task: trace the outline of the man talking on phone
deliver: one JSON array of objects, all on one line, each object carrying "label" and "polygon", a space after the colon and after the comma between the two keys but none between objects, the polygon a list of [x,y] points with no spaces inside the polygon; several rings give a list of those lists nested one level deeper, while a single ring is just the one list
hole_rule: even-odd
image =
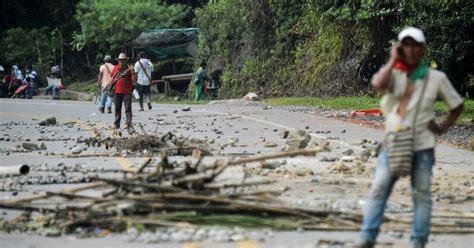
[{"label": "man talking on phone", "polygon": [[[385,117],[385,130],[387,134],[397,132],[401,130],[413,130],[413,141],[409,148],[412,149],[409,162],[410,166],[407,171],[411,181],[413,205],[413,217],[411,235],[411,240],[413,247],[420,248],[425,247],[429,237],[432,205],[430,185],[432,169],[435,159],[434,149],[436,145],[437,136],[447,131],[461,114],[463,109],[463,100],[453,87],[445,73],[434,69],[430,69],[423,60],[426,48],[426,41],[423,33],[419,28],[407,27],[398,34],[398,43],[392,46],[388,62],[373,76],[371,83],[376,90],[384,92],[386,96],[382,99],[381,108]],[[394,174],[392,155],[386,144],[380,152],[373,179],[367,198],[363,206],[363,222],[361,228],[360,239],[356,247],[370,248],[374,246],[383,219],[384,209],[393,187],[399,177]],[[450,110],[446,120],[442,124],[438,124],[434,121],[435,117],[434,106],[438,98],[442,99]]]}]

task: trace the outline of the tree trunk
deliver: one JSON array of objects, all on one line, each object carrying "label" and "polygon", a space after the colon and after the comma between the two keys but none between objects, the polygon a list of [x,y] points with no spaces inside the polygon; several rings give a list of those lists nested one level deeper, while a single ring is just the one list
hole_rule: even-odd
[{"label": "tree trunk", "polygon": [[64,45],[63,41],[63,37],[61,32],[58,28],[57,31],[59,35],[60,43],[60,52],[61,50],[60,59],[60,65],[61,71],[60,69],[61,77],[62,79],[63,77],[63,60],[64,62],[63,57],[64,54],[63,43]]},{"label": "tree trunk", "polygon": [[35,34],[35,41],[38,54],[38,64],[41,65],[42,65],[41,51],[39,45],[38,38]]}]

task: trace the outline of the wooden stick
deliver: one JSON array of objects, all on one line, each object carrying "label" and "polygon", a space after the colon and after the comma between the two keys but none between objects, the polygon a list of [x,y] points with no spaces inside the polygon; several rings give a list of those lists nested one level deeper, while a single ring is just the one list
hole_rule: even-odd
[{"label": "wooden stick", "polygon": [[150,163],[152,159],[150,158],[152,157],[146,157],[145,160],[140,167],[136,173],[142,173],[142,172]]},{"label": "wooden stick", "polygon": [[271,184],[275,182],[274,180],[264,180],[260,181],[254,181],[239,183],[228,183],[210,184],[204,185],[204,188],[213,189],[217,189],[235,187],[246,187],[251,186],[262,185]]},{"label": "wooden stick", "polygon": [[178,192],[183,191],[180,189],[172,186],[168,186],[152,184],[148,184],[136,182],[123,181],[111,179],[101,178],[97,178],[93,180],[95,180],[105,182],[112,185],[119,185],[133,187],[140,187],[156,191],[165,191]]}]

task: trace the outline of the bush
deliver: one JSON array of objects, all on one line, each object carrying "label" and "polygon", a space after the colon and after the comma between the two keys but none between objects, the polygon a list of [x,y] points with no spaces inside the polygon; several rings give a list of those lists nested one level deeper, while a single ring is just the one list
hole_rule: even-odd
[{"label": "bush", "polygon": [[425,31],[428,38],[427,60],[438,63],[440,69],[446,72],[456,88],[466,95],[473,96],[473,88],[472,84],[474,49],[472,39],[469,35],[472,29],[474,2],[464,3],[457,1],[390,2],[378,1],[333,1],[309,0],[297,2],[291,1],[280,1],[222,0],[211,2],[203,8],[196,11],[196,22],[200,32],[199,57],[208,61],[211,68],[223,69],[223,95],[232,96],[239,96],[248,91],[256,91],[260,94],[274,96],[331,96],[372,94],[369,80],[376,70],[385,62],[391,42],[396,41],[396,33],[408,25],[420,27]]}]

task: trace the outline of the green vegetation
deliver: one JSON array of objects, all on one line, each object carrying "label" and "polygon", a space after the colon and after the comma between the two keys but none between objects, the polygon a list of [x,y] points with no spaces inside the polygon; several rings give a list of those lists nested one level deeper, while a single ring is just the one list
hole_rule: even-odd
[{"label": "green vegetation", "polygon": [[368,81],[377,69],[385,62],[388,50],[400,30],[407,25],[413,25],[425,30],[427,37],[427,60],[448,74],[454,85],[466,97],[474,95],[473,72],[473,58],[474,44],[469,34],[473,27],[474,1],[405,1],[401,2],[387,1],[323,1],[319,0],[285,1],[220,0],[211,2],[203,8],[196,11],[196,22],[200,32],[200,58],[208,61],[211,68],[221,68],[224,72],[223,76],[224,82],[222,96],[241,96],[250,90],[265,96],[348,96],[372,94]]},{"label": "green vegetation", "polygon": [[432,65],[447,73],[456,89],[466,98],[474,97],[474,43],[471,36],[474,20],[474,1],[392,1],[360,0],[336,1],[308,0],[299,1],[281,0],[196,0],[75,0],[35,1],[17,0],[3,4],[0,46],[4,48],[0,54],[0,60],[3,66],[33,64],[40,75],[42,85],[51,65],[58,64],[63,68],[65,82],[84,81],[95,78],[104,53],[115,56],[124,51],[131,55],[128,41],[141,31],[150,28],[172,28],[197,27],[199,31],[198,57],[177,61],[175,70],[168,61],[155,61],[158,72],[154,76],[193,71],[202,60],[207,61],[209,73],[216,69],[223,70],[221,97],[240,97],[250,91],[266,97],[279,97],[283,96],[300,97],[310,96],[327,97],[375,95],[368,82],[372,75],[385,62],[388,49],[396,39],[396,34],[405,26],[416,26],[425,31],[427,38],[427,49],[426,60]]},{"label": "green vegetation", "polygon": [[194,101],[195,100],[189,99],[182,99],[176,100],[172,98],[167,98],[159,95],[157,96],[152,97],[152,102],[156,103],[165,104],[171,104],[190,105],[201,105],[208,104],[209,102],[209,100]]},{"label": "green vegetation", "polygon": [[233,214],[215,214],[209,215],[201,214],[194,212],[176,212],[172,213],[169,213],[157,215],[155,219],[160,220],[186,222],[199,225],[209,226],[213,226],[217,225],[222,226],[228,226],[232,227],[237,225],[244,228],[256,228],[267,227],[277,229],[293,229],[299,226],[300,222],[296,220],[289,218],[284,217],[272,218],[265,218],[257,216]]},{"label": "green vegetation", "polygon": [[97,91],[97,87],[95,81],[93,82],[88,82],[90,83],[82,82],[75,82],[67,86],[67,90],[82,92],[87,93],[96,93]]},{"label": "green vegetation", "polygon": [[322,107],[336,109],[344,109],[348,110],[359,109],[364,109],[377,108],[379,105],[380,99],[365,96],[361,97],[343,97],[327,98],[305,97],[293,97],[273,98],[265,99],[265,102],[272,105],[285,106],[309,106]]},{"label": "green vegetation", "polygon": [[[378,108],[381,99],[367,96],[363,96],[361,97],[341,97],[327,98],[305,97],[289,97],[271,98],[265,99],[265,102],[271,105],[282,106],[309,106],[329,108],[333,109],[354,110]],[[470,123],[474,118],[474,100],[466,99],[464,101],[464,111],[458,122],[463,123]],[[444,102],[438,101],[435,105],[435,111],[439,113],[446,114],[448,109]]]},{"label": "green vegetation", "polygon": [[[88,46],[94,45],[99,47],[99,51],[110,53],[113,49],[120,48],[125,49],[126,43],[135,35],[144,30],[159,27],[175,28],[184,26],[183,20],[187,13],[188,9],[186,6],[178,4],[172,5],[163,4],[162,1],[150,1],[152,0],[140,1],[106,0],[95,0],[91,1],[81,1],[76,7],[77,9],[75,17],[81,27],[80,31],[74,32],[73,37],[72,44],[75,49],[81,50]],[[103,58],[103,54],[98,54],[99,59]]]}]

